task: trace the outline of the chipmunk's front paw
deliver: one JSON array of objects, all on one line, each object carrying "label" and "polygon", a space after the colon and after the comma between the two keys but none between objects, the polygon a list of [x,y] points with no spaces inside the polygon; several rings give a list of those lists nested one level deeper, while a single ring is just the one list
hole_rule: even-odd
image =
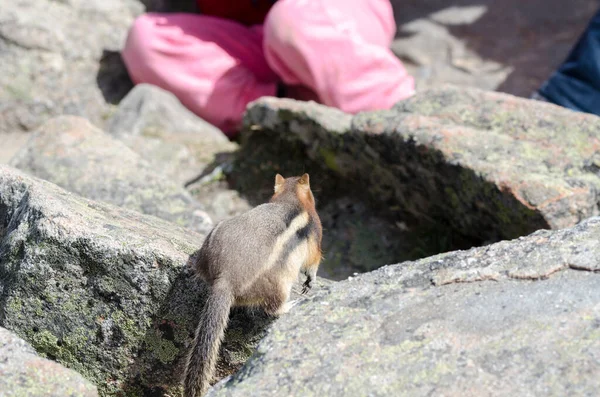
[{"label": "chipmunk's front paw", "polygon": [[305,294],[312,288],[312,279],[310,278],[306,278],[308,279],[304,282],[301,293],[304,295]]}]

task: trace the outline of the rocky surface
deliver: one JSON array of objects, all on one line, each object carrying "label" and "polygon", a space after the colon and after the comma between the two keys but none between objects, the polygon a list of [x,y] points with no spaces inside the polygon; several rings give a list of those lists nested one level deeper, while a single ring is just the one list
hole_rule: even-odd
[{"label": "rocky surface", "polygon": [[91,125],[86,119],[70,116],[63,116],[49,121],[41,126],[32,136],[24,148],[12,158],[11,165],[38,177],[47,180],[82,196],[95,200],[100,200],[143,213],[159,217],[200,232],[207,232],[213,225],[209,216],[181,185],[175,182],[170,175],[156,171],[160,168],[146,160],[147,157],[139,155],[123,143]]},{"label": "rocky surface", "polygon": [[10,331],[0,327],[0,389],[3,396],[40,396],[62,397],[66,396],[79,397],[90,397],[98,395],[95,386],[74,371],[68,369],[52,361],[39,357],[30,345]]},{"label": "rocky surface", "polygon": [[417,225],[408,225],[401,220],[392,220],[367,201],[360,199],[349,190],[346,181],[341,181],[318,164],[307,159],[305,154],[295,150],[291,145],[279,145],[269,136],[257,131],[250,141],[242,144],[234,156],[231,166],[219,173],[219,179],[208,178],[202,183],[195,183],[187,186],[192,195],[203,204],[215,223],[227,217],[237,215],[268,200],[272,196],[274,175],[280,173],[285,176],[299,175],[304,172],[310,173],[312,188],[316,198],[318,212],[325,232],[322,246],[325,254],[317,275],[332,280],[344,279],[355,273],[368,271],[378,268],[381,264],[421,258],[460,246],[459,242],[447,238],[444,228],[421,228]]},{"label": "rocky surface", "polygon": [[222,131],[196,116],[184,107],[174,95],[157,87],[143,84],[137,86],[123,99],[112,117],[107,123],[107,131],[125,143],[156,167],[161,169],[161,173],[178,181],[182,185],[193,180],[203,173],[206,168],[237,149],[237,145],[229,140]]},{"label": "rocky surface", "polygon": [[[317,105],[267,99],[254,104],[240,148],[184,109],[171,95],[151,86],[133,87],[119,56],[129,25],[145,9],[164,11],[195,11],[195,3],[183,0],[16,0],[0,6],[0,163],[26,145],[12,163],[75,193],[0,165],[0,324],[27,340],[40,355],[71,368],[31,355],[31,349],[0,328],[0,393],[29,385],[28,378],[63,396],[72,383],[84,394],[95,390],[72,370],[96,384],[101,395],[177,395],[181,362],[203,302],[204,286],[193,281],[185,264],[200,244],[208,224],[204,209],[216,220],[240,213],[270,197],[274,172],[292,175],[310,171],[325,229],[325,259],[320,274],[339,279],[389,263],[530,233],[537,229],[571,226],[598,213],[598,118],[478,90],[436,87],[443,81],[529,96],[565,56],[597,7],[596,0],[577,0],[567,9],[557,0],[459,2],[392,0],[399,28],[393,48],[416,78],[419,89],[434,87],[388,111],[351,116]],[[248,366],[214,393],[220,395],[396,394],[499,394],[592,395],[598,388],[599,338],[598,217],[569,230],[539,232],[526,238],[391,266],[336,284],[319,280],[320,293],[280,320]],[[234,310],[218,369],[219,378],[237,370],[248,357],[271,320],[258,313]]]},{"label": "rocky surface", "polygon": [[599,147],[597,133],[600,129],[600,119],[595,116],[577,113],[545,103],[517,98],[509,95],[447,86],[422,92],[387,111],[365,112],[352,117],[316,104],[271,98],[265,98],[253,104],[246,116],[245,123],[247,130],[259,130],[285,142],[293,140],[302,142],[309,157],[368,194],[372,201],[394,213],[411,217],[421,222],[434,220],[438,225],[449,225],[454,232],[483,242],[518,237],[542,228],[559,228],[571,226],[588,217],[598,214],[598,190],[600,183],[596,165]]},{"label": "rocky surface", "polygon": [[559,1],[535,0],[505,0],[501,2],[493,0],[462,0],[450,2],[446,0],[391,0],[398,28],[397,36],[392,45],[392,49],[405,63],[410,73],[415,76],[418,89],[430,88],[448,83],[504,92],[519,96],[530,97],[566,57],[590,19],[598,11],[598,2],[594,0],[575,0],[570,7],[563,7]]},{"label": "rocky surface", "polygon": [[2,145],[0,145],[0,164],[7,164],[17,152],[19,152],[23,146],[27,143],[30,134],[19,132],[15,132],[11,133],[2,133],[0,137],[2,140]]},{"label": "rocky surface", "polygon": [[444,395],[594,395],[600,384],[600,305],[600,218],[592,218],[571,229],[556,231],[539,231],[529,236],[484,247],[440,255],[417,261],[390,266],[329,286],[276,323],[247,364],[234,377],[220,383],[208,396],[285,395],[319,396],[326,395],[415,396]]},{"label": "rocky surface", "polygon": [[84,116],[98,126],[110,115],[111,104],[117,101],[132,87],[118,54],[123,45],[127,31],[135,16],[143,12],[144,6],[137,0],[84,1],[76,0],[63,1],[43,0],[38,1],[18,0],[6,2],[0,9],[0,63],[2,67],[0,78],[0,132],[34,129],[51,117],[64,114]]},{"label": "rocky surface", "polygon": [[[202,242],[203,236],[162,220],[99,202],[95,202],[70,193],[48,182],[35,179],[9,167],[0,166],[0,325],[16,333],[30,343],[42,356],[51,358],[76,371],[95,383],[103,395],[111,395],[123,390],[132,394],[176,392],[181,371],[181,357],[185,353],[201,309],[205,287],[190,276],[186,263]],[[270,320],[264,316],[239,310],[234,313],[227,336],[219,369],[221,376],[232,371],[244,362]]]}]

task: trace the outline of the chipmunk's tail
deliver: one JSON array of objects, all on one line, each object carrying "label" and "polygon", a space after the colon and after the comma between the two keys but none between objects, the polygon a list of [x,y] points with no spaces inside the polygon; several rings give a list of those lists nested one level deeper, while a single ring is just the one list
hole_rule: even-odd
[{"label": "chipmunk's tail", "polygon": [[209,383],[212,379],[221,343],[227,326],[230,309],[234,300],[234,296],[228,287],[215,284],[212,288],[206,303],[200,320],[196,330],[195,335],[188,357],[186,365],[184,383],[184,397],[201,397],[209,387]]}]

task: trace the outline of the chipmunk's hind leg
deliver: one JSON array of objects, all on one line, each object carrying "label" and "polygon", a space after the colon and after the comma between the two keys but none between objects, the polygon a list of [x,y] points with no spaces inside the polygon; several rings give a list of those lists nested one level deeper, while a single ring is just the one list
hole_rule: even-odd
[{"label": "chipmunk's hind leg", "polygon": [[276,290],[265,299],[262,304],[263,309],[270,315],[279,316],[287,312],[298,302],[294,301],[289,301],[289,297],[291,292],[291,285],[287,286],[282,286]]}]

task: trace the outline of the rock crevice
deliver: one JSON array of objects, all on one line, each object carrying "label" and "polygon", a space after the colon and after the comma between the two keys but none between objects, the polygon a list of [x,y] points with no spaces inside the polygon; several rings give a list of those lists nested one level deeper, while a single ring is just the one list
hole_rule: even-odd
[{"label": "rock crevice", "polygon": [[261,129],[283,140],[296,140],[303,143],[308,156],[348,182],[364,187],[370,200],[390,213],[410,217],[417,222],[434,222],[480,243],[514,238],[542,229],[555,229],[572,226],[584,219],[598,214],[600,179],[585,166],[598,150],[596,133],[600,128],[600,119],[596,116],[577,113],[548,104],[516,98],[509,95],[464,88],[444,87],[421,92],[390,110],[361,113],[352,117],[318,105],[271,98],[260,100],[250,107],[245,120],[248,130]]}]

